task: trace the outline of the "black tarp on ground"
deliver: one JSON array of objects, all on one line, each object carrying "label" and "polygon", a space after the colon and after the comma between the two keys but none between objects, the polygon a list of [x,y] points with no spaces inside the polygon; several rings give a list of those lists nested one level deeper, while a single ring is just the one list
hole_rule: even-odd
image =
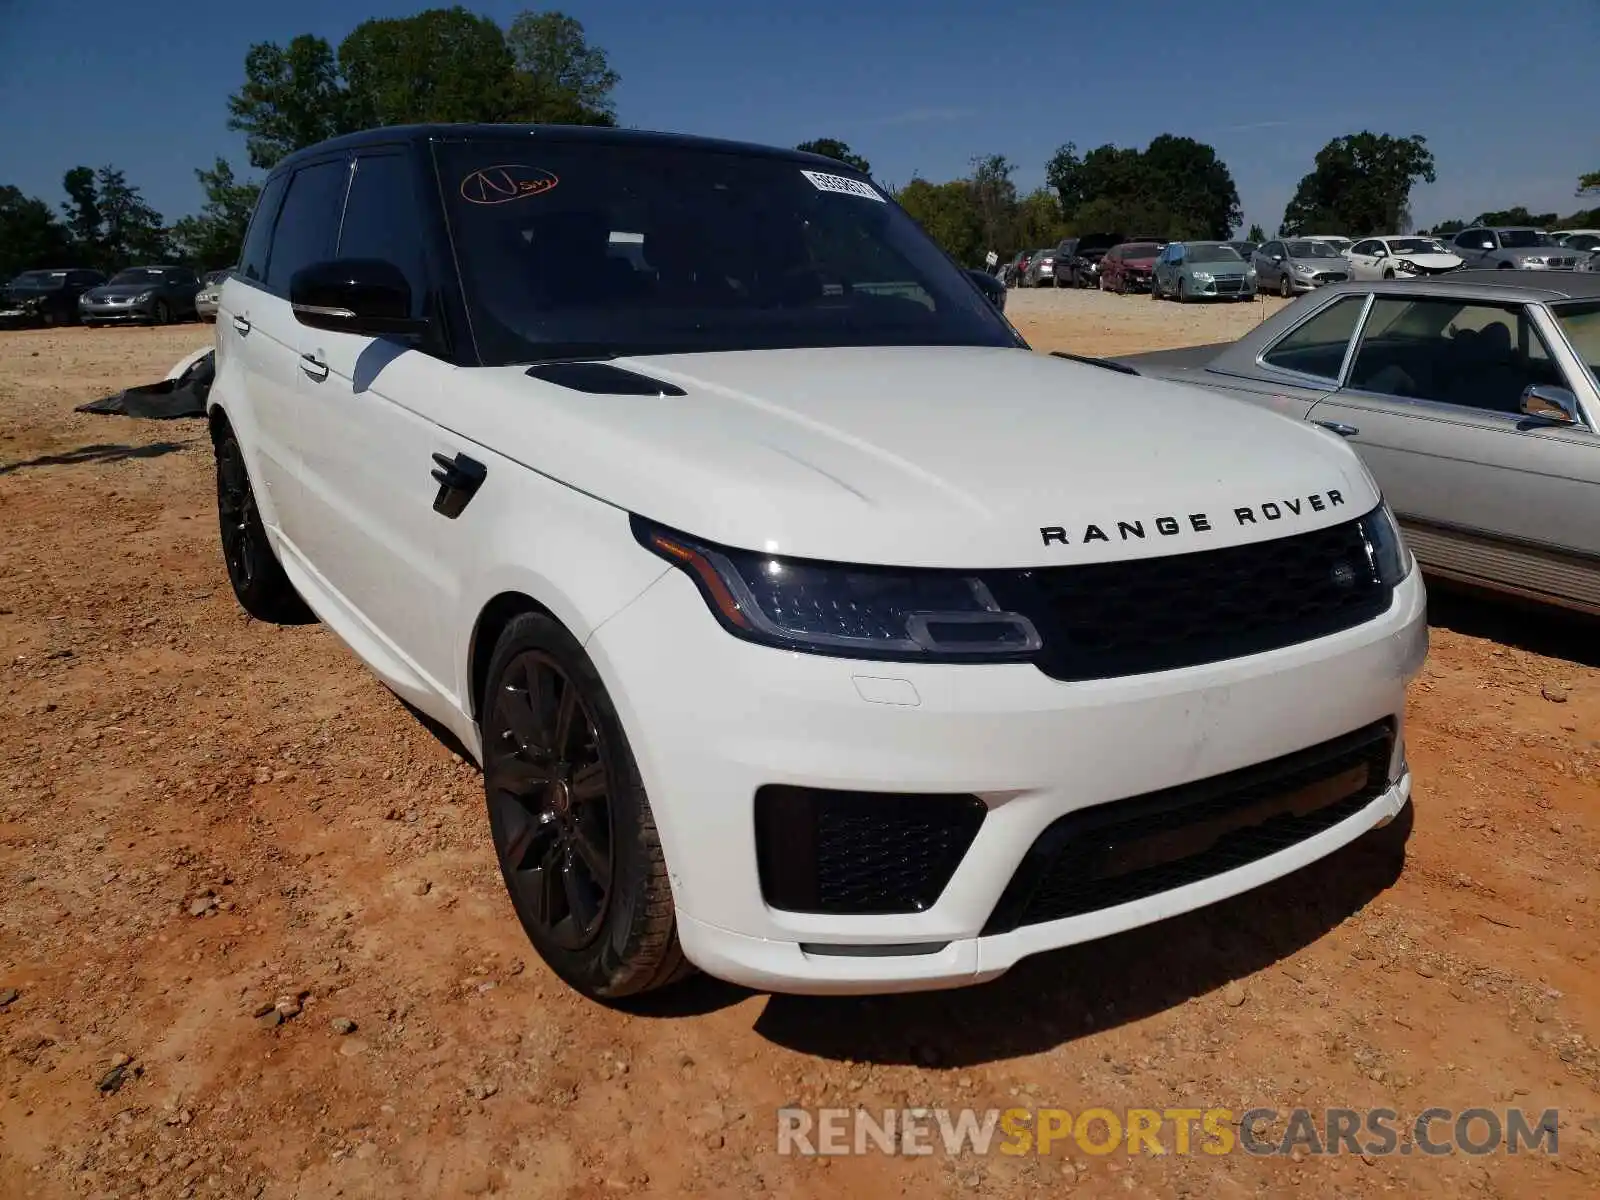
[{"label": "black tarp on ground", "polygon": [[209,352],[191,364],[177,379],[166,379],[156,383],[131,387],[113,395],[78,406],[75,411],[108,415],[121,415],[149,419],[203,418],[206,413],[206,402],[214,377],[214,352]]}]

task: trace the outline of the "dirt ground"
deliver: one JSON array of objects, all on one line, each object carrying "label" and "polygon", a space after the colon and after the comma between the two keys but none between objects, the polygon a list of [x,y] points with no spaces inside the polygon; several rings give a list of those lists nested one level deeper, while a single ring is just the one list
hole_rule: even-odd
[{"label": "dirt ground", "polygon": [[[1371,839],[1262,891],[1131,934],[1037,958],[982,989],[896,998],[821,1000],[751,994],[705,979],[630,1013],[576,999],[530,953],[495,873],[478,778],[318,625],[278,628],[247,620],[232,600],[217,545],[209,445],[201,425],[74,415],[74,404],[155,377],[211,334],[196,327],[0,333],[0,1196],[245,1197],[721,1195],[1313,1196],[1576,1196],[1600,1193],[1600,987],[1595,958],[1600,891],[1600,625],[1434,592],[1433,653],[1410,698],[1416,827],[1402,871]],[[1407,1122],[1426,1108],[1561,1109],[1559,1154],[1295,1157],[1094,1154],[796,1158],[776,1153],[776,1109],[791,1105],[886,1107],[1391,1107]],[[1110,354],[1237,336],[1275,303],[1188,308],[1090,293],[1013,292],[1011,315],[1038,348]]]}]

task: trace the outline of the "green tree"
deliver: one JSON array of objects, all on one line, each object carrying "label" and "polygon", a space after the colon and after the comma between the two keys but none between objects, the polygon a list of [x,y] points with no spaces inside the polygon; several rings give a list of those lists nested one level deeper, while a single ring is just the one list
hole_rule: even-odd
[{"label": "green tree", "polygon": [[538,122],[614,127],[617,122],[612,94],[621,77],[610,66],[605,50],[590,45],[580,21],[559,11],[537,12],[527,11],[513,19],[505,36],[518,75],[519,119]]},{"label": "green tree", "polygon": [[205,195],[205,201],[199,214],[183,218],[174,225],[172,232],[178,254],[202,270],[221,269],[237,263],[244,236],[260,190],[260,183],[237,183],[230,163],[219,157],[211,170],[197,169],[195,173]]},{"label": "green tree", "polygon": [[82,166],[71,169],[64,175],[63,186],[70,199],[63,205],[76,259],[83,263],[109,272],[137,262],[158,262],[169,256],[170,244],[161,216],[143,200],[136,187],[127,183],[124,172],[109,165],[95,170]]},{"label": "green tree", "polygon": [[1582,174],[1578,182],[1578,195],[1594,192],[1600,192],[1600,171]]},{"label": "green tree", "polygon": [[1080,156],[1073,142],[1061,146],[1046,166],[1047,183],[1056,190],[1065,219],[1078,231],[1122,231],[1132,235],[1179,238],[1226,238],[1241,219],[1238,193],[1230,172],[1211,146],[1191,139],[1163,133],[1143,150],[1106,144]]},{"label": "green tree", "polygon": [[285,48],[272,43],[252,44],[245,57],[245,85],[228,99],[228,129],[245,133],[250,164],[266,170],[294,151],[356,128],[333,50],[326,40],[306,33],[292,39]]},{"label": "green tree", "polygon": [[1314,231],[1335,231],[1354,236],[1400,232],[1409,224],[1409,197],[1417,180],[1435,181],[1434,159],[1423,136],[1398,137],[1366,131],[1330,140],[1316,155],[1314,169],[1302,178],[1285,211],[1281,230],[1288,236]]},{"label": "green tree", "polygon": [[978,215],[982,246],[977,257],[981,259],[988,250],[998,251],[1009,242],[1018,204],[1016,186],[1011,177],[1016,167],[1002,155],[987,155],[971,158],[972,174],[967,181],[972,193],[972,203]]},{"label": "green tree", "polygon": [[897,201],[944,251],[962,265],[975,266],[980,264],[988,247],[984,246],[982,222],[969,180],[958,180],[937,184],[914,177],[896,196]]},{"label": "green tree", "polygon": [[1437,223],[1427,234],[1434,236],[1451,236],[1467,228],[1466,222],[1456,219],[1451,219]]},{"label": "green tree", "polygon": [[1041,187],[1022,197],[1017,205],[1009,237],[998,247],[1002,258],[1008,258],[1019,250],[1056,245],[1067,233],[1058,197],[1051,189]]},{"label": "green tree", "polygon": [[1533,214],[1524,206],[1519,205],[1505,210],[1492,211],[1481,213],[1472,224],[1494,227],[1519,226],[1551,227],[1557,225],[1559,218],[1556,212]]},{"label": "green tree", "polygon": [[344,117],[355,128],[430,122],[492,122],[513,119],[518,115],[519,101],[513,58],[502,30],[492,19],[475,15],[460,7],[427,10],[410,17],[364,21],[339,44],[338,62],[346,96]]},{"label": "green tree", "polygon": [[835,139],[823,138],[800,143],[795,149],[805,152],[812,153],[831,158],[855,169],[864,174],[870,175],[870,163],[859,155],[854,153],[846,143]]},{"label": "green tree", "polygon": [[1267,240],[1266,234],[1262,228],[1258,223],[1252,223],[1246,236],[1246,240],[1259,244]]},{"label": "green tree", "polygon": [[21,271],[34,268],[76,265],[71,236],[66,228],[56,217],[46,202],[26,195],[13,185],[2,185],[0,189],[0,283]]}]

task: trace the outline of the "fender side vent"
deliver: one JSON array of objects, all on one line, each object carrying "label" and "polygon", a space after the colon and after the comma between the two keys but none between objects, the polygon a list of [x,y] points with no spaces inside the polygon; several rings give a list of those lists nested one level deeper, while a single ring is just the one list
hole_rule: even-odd
[{"label": "fender side vent", "polygon": [[683,396],[687,393],[678,386],[602,362],[590,361],[571,361],[538,364],[525,371],[528,376],[563,387],[591,394],[650,396]]}]

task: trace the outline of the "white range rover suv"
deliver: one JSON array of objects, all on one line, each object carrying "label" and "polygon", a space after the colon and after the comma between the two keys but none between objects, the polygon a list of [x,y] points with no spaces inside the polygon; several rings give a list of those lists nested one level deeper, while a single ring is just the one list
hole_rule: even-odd
[{"label": "white range rover suv", "polygon": [[1028,955],[1158,920],[1278,878],[1411,811],[1402,733],[1404,686],[1426,654],[1425,590],[1372,479],[1341,438],[1216,394],[1031,352],[998,310],[875,184],[841,164],[796,152],[633,131],[447,126],[377,130],[302,150],[272,171],[220,304],[215,382],[209,396],[223,549],[235,593],[251,614],[284,620],[307,604],[396,694],[455,733],[482,763],[493,843],[514,909],[539,953],[575,989],[610,1000],[666,984],[694,967],[749,986],[800,992],[904,990],[989,980]]}]

